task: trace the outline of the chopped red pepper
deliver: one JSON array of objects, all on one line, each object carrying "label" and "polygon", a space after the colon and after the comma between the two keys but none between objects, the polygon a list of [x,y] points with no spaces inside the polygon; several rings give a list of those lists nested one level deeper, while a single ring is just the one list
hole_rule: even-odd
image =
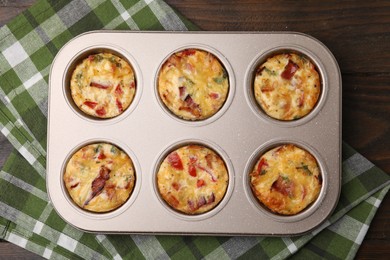
[{"label": "chopped red pepper", "polygon": [[98,157],[99,160],[105,159],[106,157],[104,153],[102,152],[101,152]]},{"label": "chopped red pepper", "polygon": [[116,104],[119,111],[122,112],[123,110],[123,106],[120,100],[118,99],[116,99]]},{"label": "chopped red pepper", "polygon": [[135,88],[135,82],[133,80],[130,84],[130,88]]},{"label": "chopped red pepper", "polygon": [[205,185],[205,181],[203,179],[199,179],[197,182],[197,188],[199,188]]},{"label": "chopped red pepper", "polygon": [[177,192],[180,188],[180,185],[178,183],[174,182],[173,181],[172,186]]},{"label": "chopped red pepper", "polygon": [[107,113],[106,112],[104,107],[101,108],[96,110],[96,114],[99,116],[103,116]]},{"label": "chopped red pepper", "polygon": [[288,80],[292,78],[295,73],[299,68],[299,66],[292,61],[290,59],[288,63],[285,67],[284,70],[281,75],[281,77]]},{"label": "chopped red pepper", "polygon": [[181,160],[177,152],[171,152],[173,153],[169,154],[167,158],[169,163],[170,163],[172,167],[178,170],[183,170],[183,165]]},{"label": "chopped red pepper", "polygon": [[218,99],[220,97],[219,93],[218,93],[213,92],[209,94],[210,98],[214,99]]},{"label": "chopped red pepper", "polygon": [[102,89],[106,89],[110,87],[109,85],[105,85],[95,82],[91,82],[90,85],[92,87],[94,87]]},{"label": "chopped red pepper", "polygon": [[298,100],[298,107],[302,107],[304,103],[304,94],[305,94],[303,91],[302,93]]},{"label": "chopped red pepper", "polygon": [[197,176],[196,167],[193,165],[189,165],[188,171],[189,173],[192,177],[196,177]]},{"label": "chopped red pepper", "polygon": [[175,196],[171,195],[170,195],[167,200],[168,200],[168,203],[174,207],[176,208],[179,204],[180,203]]},{"label": "chopped red pepper", "polygon": [[89,101],[85,101],[84,104],[85,105],[91,108],[92,109],[94,109],[97,105],[98,103],[97,102]]},{"label": "chopped red pepper", "polygon": [[263,167],[267,167],[268,165],[268,163],[264,160],[266,159],[262,158],[259,163],[257,169],[257,173],[261,175],[264,173],[262,173]]}]

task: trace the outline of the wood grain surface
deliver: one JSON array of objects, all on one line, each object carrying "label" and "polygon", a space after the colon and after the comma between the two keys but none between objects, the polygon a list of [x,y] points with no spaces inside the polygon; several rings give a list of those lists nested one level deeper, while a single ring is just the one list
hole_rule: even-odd
[{"label": "wood grain surface", "polygon": [[[225,31],[296,31],[310,34],[324,43],[334,54],[340,66],[343,82],[343,116],[342,129],[343,139],[364,156],[386,172],[390,174],[390,8],[390,1],[290,1],[228,0],[209,1],[203,0],[192,1],[186,0],[167,0],[165,1],[204,30]],[[388,195],[379,209],[357,254],[356,259],[388,259],[390,252],[390,229],[389,225],[390,209],[390,200]],[[8,1],[0,0],[0,26],[5,24],[12,18],[35,2],[35,0],[19,1]],[[3,240],[0,244],[0,259],[40,259],[40,257]],[[12,148],[4,137],[0,135],[0,168]]]}]

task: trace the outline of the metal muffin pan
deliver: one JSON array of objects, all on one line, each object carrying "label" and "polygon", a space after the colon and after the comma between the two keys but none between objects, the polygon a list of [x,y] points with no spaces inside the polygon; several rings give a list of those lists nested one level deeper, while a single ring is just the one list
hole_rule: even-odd
[{"label": "metal muffin pan", "polygon": [[[339,197],[341,184],[341,80],[340,71],[334,56],[320,41],[301,33],[185,32],[142,32],[120,31],[95,31],[80,35],[69,42],[60,50],[53,62],[50,73],[49,86],[47,184],[48,194],[58,214],[71,225],[88,232],[111,233],[238,235],[293,235],[305,233],[317,227],[326,220],[336,206]],[[196,48],[211,52],[221,61],[228,73],[230,88],[225,104],[214,116],[202,121],[186,121],[173,116],[159,99],[156,83],[160,67],[171,54],[187,48]],[[198,215],[184,215],[169,208],[159,196],[156,186],[156,171],[165,155],[173,149],[189,143],[205,145],[218,153],[225,162],[229,173],[229,184],[224,198],[212,211]],[[260,155],[278,144],[291,143],[303,148],[313,154],[319,164],[323,180],[322,188],[318,199],[301,213],[291,216],[283,216],[272,213],[260,205],[252,193],[249,182],[249,174]],[[117,209],[107,213],[95,213],[84,210],[75,205],[68,195],[63,180],[64,169],[68,160],[80,147],[95,142],[107,142],[116,145],[128,154],[134,163],[136,179],[134,190],[128,201]],[[280,121],[270,118],[260,109],[253,97],[253,81],[255,70],[269,55],[288,51],[297,52],[304,55],[314,63],[321,77],[322,89],[318,103],[311,113],[301,119],[293,121]],[[135,73],[136,83],[136,92],[133,102],[123,114],[111,119],[99,119],[85,115],[73,104],[69,88],[69,81],[73,69],[77,63],[91,54],[106,50],[121,57],[130,63]]]}]

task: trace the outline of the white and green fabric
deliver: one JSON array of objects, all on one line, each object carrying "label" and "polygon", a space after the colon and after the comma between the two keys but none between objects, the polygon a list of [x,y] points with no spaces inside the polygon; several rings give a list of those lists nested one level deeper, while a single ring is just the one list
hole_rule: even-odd
[{"label": "white and green fabric", "polygon": [[0,29],[0,129],[15,148],[0,173],[0,237],[46,258],[88,259],[93,258],[106,259],[156,259],[174,258],[178,259],[267,258],[281,259],[289,257],[311,259],[319,258],[352,259],[356,253],[382,200],[390,187],[390,177],[364,158],[345,143],[343,145],[343,180],[341,197],[336,209],[331,217],[316,230],[304,236],[288,237],[238,237],[119,235],[89,234],[74,228],[63,221],[56,213],[48,199],[45,180],[48,77],[51,64],[56,54],[65,43],[79,34],[87,31],[99,29],[132,30],[192,30],[198,28],[173,10],[164,2],[159,0],[105,1],[92,0],[56,1],[42,0]]}]

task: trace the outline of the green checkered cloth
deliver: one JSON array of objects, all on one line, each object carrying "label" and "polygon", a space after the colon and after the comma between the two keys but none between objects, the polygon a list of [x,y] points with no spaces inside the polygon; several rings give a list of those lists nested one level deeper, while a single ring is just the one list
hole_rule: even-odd
[{"label": "green checkered cloth", "polygon": [[331,258],[352,259],[356,253],[382,200],[390,187],[390,177],[359,154],[346,144],[343,144],[343,180],[340,200],[332,216],[317,229],[306,235],[291,237],[261,237],[162,236],[142,235],[110,235],[85,233],[64,222],[57,214],[48,199],[45,180],[48,77],[51,64],[56,54],[65,43],[79,34],[87,31],[99,29],[134,30],[192,30],[197,28],[169,7],[165,2],[157,0],[107,1],[90,0],[86,1],[54,1],[42,0],[0,29],[0,130],[15,147],[0,173],[0,237],[46,258],[63,259],[88,259],[93,258],[110,259],[133,258],[160,259],[175,258],[192,259],[205,258],[210,259],[233,258],[268,258],[281,259],[289,257],[310,259],[321,258]]}]

